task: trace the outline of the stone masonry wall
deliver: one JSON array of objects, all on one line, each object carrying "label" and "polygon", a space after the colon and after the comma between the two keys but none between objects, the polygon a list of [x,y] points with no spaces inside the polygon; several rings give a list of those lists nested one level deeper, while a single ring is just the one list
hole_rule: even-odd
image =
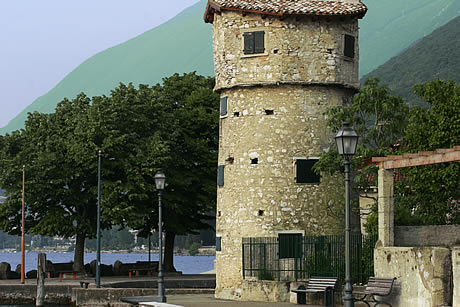
[{"label": "stone masonry wall", "polygon": [[[218,188],[216,234],[221,237],[221,251],[216,251],[216,297],[239,300],[246,296],[242,275],[242,237],[276,237],[279,232],[292,231],[315,235],[342,233],[343,229],[342,212],[338,206],[343,200],[343,178],[322,176],[320,184],[297,184],[295,176],[295,158],[316,158],[329,149],[332,135],[327,128],[324,112],[331,106],[347,104],[357,89],[358,55],[353,59],[343,58],[343,34],[355,35],[357,44],[357,22],[353,19],[303,18],[299,19],[289,18],[265,17],[254,14],[243,15],[236,12],[222,11],[221,15],[216,14],[213,25],[216,89],[222,97],[227,97],[228,115],[222,118],[220,124],[219,165],[224,165],[224,186]],[[265,30],[265,54],[243,55],[243,32]],[[262,294],[260,300],[266,300]]]},{"label": "stone masonry wall", "polygon": [[395,226],[395,246],[427,247],[438,246],[452,246],[460,244],[460,225],[431,225],[427,226]]},{"label": "stone masonry wall", "polygon": [[[219,158],[219,165],[225,165],[224,186],[218,189],[217,235],[222,235],[222,252],[217,252],[217,294],[224,292],[221,297],[239,298],[239,286],[242,281],[241,238],[259,236],[277,236],[277,231],[295,230],[315,235],[340,233],[343,228],[342,220],[332,215],[343,198],[343,179],[323,176],[320,184],[296,184],[295,179],[294,157],[318,157],[324,151],[328,149],[329,135],[323,114],[327,107],[340,104],[344,96],[349,95],[348,91],[342,89],[319,87],[280,86],[265,88],[243,88],[236,90],[223,91],[221,95],[228,95],[228,117],[221,119]],[[265,109],[273,110],[273,115],[266,115]],[[253,158],[258,158],[258,164],[250,164]],[[239,117],[233,114],[239,111]]]},{"label": "stone masonry wall", "polygon": [[453,299],[452,306],[460,306],[460,246],[457,246],[453,248],[452,253],[452,263],[453,269],[452,273],[453,277]]},{"label": "stone masonry wall", "polygon": [[[215,15],[213,26],[214,60],[216,79],[216,89],[252,84],[285,82],[328,83],[344,84],[358,88],[358,23],[356,18],[305,17],[298,19],[291,17],[281,20],[277,17],[268,16],[264,19],[258,14],[249,14],[244,17],[240,12],[224,12],[220,15]],[[265,54],[261,56],[243,55],[243,35],[245,31],[265,31]],[[345,34],[353,35],[355,39],[355,55],[353,59],[343,56]]]},{"label": "stone masonry wall", "polygon": [[374,272],[376,277],[397,277],[395,290],[388,301],[395,307],[404,307],[409,306],[426,307],[459,306],[457,305],[452,305],[452,289],[459,286],[452,285],[452,265],[451,250],[447,248],[436,247],[432,248],[381,247],[375,249],[374,256]]}]

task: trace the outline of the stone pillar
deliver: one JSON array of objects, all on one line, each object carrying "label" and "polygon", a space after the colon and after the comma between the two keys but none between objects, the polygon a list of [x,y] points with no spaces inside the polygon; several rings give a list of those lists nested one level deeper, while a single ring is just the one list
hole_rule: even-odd
[{"label": "stone pillar", "polygon": [[453,279],[453,286],[452,284],[453,292],[453,299],[452,306],[460,306],[460,246],[457,246],[453,248],[452,253],[452,261],[453,273],[452,271]]},{"label": "stone pillar", "polygon": [[378,226],[379,240],[383,247],[387,247],[394,246],[394,185],[393,170],[380,169],[378,173]]}]

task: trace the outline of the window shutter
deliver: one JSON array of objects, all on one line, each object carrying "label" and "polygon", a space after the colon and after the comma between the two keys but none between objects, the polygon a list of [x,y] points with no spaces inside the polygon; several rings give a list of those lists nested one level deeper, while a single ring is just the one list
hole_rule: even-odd
[{"label": "window shutter", "polygon": [[345,34],[344,43],[344,56],[352,58],[354,58],[355,54],[354,48],[355,46],[355,37]]},{"label": "window shutter", "polygon": [[255,44],[254,51],[256,53],[263,53],[265,52],[264,43],[264,31],[258,31],[254,32],[254,46]]},{"label": "window shutter", "polygon": [[245,32],[244,35],[244,54],[253,54],[254,52],[254,32]]},{"label": "window shutter", "polygon": [[296,162],[296,183],[320,183],[320,175],[316,174],[314,170],[313,169],[313,165],[319,160],[313,159],[298,159]]},{"label": "window shutter", "polygon": [[220,236],[216,236],[216,251],[221,251],[221,238]]},{"label": "window shutter", "polygon": [[226,116],[227,114],[227,103],[228,97],[222,97],[220,100],[220,116]]},{"label": "window shutter", "polygon": [[302,250],[302,234],[298,233],[294,234],[282,234],[280,233],[278,238],[279,240],[279,257],[280,259],[287,258],[301,258]]},{"label": "window shutter", "polygon": [[226,166],[222,165],[219,165],[218,168],[218,178],[217,182],[219,187],[225,186],[224,185],[224,167]]}]

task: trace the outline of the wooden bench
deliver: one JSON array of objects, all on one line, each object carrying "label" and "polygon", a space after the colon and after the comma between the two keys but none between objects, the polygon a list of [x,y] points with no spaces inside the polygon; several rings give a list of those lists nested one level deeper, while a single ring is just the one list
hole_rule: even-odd
[{"label": "wooden bench", "polygon": [[337,277],[313,277],[308,280],[307,285],[301,285],[296,289],[290,291],[297,294],[297,304],[306,304],[306,293],[317,293],[324,292],[324,306],[334,306],[334,289],[337,283]]},{"label": "wooden bench", "polygon": [[376,298],[376,296],[383,297],[390,295],[393,287],[394,282],[396,278],[371,277],[370,277],[369,281],[364,290],[363,294],[364,296],[360,298],[355,300],[356,302],[361,301],[366,304],[370,307],[370,303],[375,303],[373,307],[384,304],[393,307],[390,303],[384,301]]}]

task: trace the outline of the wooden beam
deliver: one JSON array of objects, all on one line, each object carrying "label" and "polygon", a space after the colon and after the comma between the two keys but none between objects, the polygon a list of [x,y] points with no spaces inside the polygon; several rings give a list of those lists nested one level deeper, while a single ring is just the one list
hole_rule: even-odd
[{"label": "wooden beam", "polygon": [[374,157],[371,161],[378,163],[380,169],[392,169],[408,167],[429,165],[450,162],[460,162],[460,148],[454,151],[438,152],[423,152],[419,154],[411,154],[400,156]]}]

